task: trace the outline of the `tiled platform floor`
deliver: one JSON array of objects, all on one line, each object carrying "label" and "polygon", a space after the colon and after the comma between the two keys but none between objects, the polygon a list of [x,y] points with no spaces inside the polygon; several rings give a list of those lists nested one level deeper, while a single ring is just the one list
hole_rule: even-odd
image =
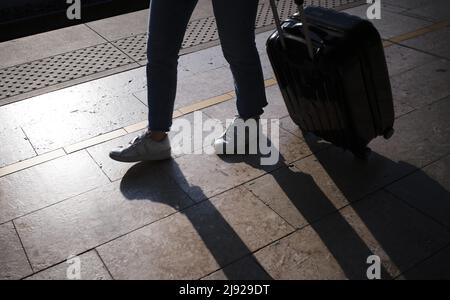
[{"label": "tiled platform floor", "polygon": [[[257,40],[265,73],[269,103],[265,117],[281,119],[280,164],[263,168],[254,157],[223,158],[212,155],[180,155],[169,161],[131,165],[112,162],[107,154],[112,147],[128,142],[146,123],[145,73],[143,67],[0,107],[0,279],[65,279],[68,265],[65,260],[74,255],[80,258],[83,279],[363,279],[366,275],[368,255],[376,254],[381,257],[383,279],[450,278],[450,85],[448,21],[450,17],[447,1],[384,1],[384,18],[376,23],[384,38],[393,40],[385,48],[395,99],[396,133],[391,140],[376,139],[371,145],[374,152],[368,163],[355,160],[351,154],[310,138],[305,140],[288,116],[264,49],[264,42],[269,33],[259,34]],[[183,56],[180,61],[180,81],[175,116],[192,120],[194,111],[200,111],[204,119],[213,118],[223,121],[234,115],[233,83],[219,46]],[[358,7],[348,11],[362,15],[365,8]],[[129,34],[112,30],[107,35]],[[438,23],[432,30],[420,30]]]}]

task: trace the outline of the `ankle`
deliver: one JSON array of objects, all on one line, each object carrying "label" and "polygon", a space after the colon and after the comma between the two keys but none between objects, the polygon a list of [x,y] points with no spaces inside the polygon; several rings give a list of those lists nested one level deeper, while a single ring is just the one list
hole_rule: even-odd
[{"label": "ankle", "polygon": [[245,118],[241,116],[238,116],[245,121],[253,119],[254,120],[258,122],[259,122],[260,118],[260,115],[258,115],[254,116]]},{"label": "ankle", "polygon": [[153,131],[149,130],[147,134],[148,134],[148,137],[154,141],[159,142],[163,140],[167,137],[167,133],[162,131]]}]

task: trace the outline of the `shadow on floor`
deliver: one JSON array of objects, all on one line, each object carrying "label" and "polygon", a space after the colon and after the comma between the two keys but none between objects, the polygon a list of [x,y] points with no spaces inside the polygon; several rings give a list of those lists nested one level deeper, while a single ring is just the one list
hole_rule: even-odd
[{"label": "shadow on floor", "polygon": [[[441,198],[433,200],[436,206],[450,211],[448,191],[422,171],[406,163],[392,161],[374,152],[367,163],[353,158],[351,154],[340,151],[328,150],[335,147],[330,147],[320,152],[315,156],[332,180],[351,204],[353,210],[390,259],[393,265],[383,266],[381,273],[382,279],[392,279],[391,275],[387,268],[397,276],[396,268],[402,273],[412,268],[418,263],[433,255],[449,243],[448,230],[436,222],[385,191],[381,191],[387,197],[359,200],[369,192],[374,192],[395,179],[413,173],[420,185],[410,186],[416,190],[423,188],[427,190],[417,191],[422,195],[439,194]],[[337,212],[334,204],[322,191],[311,175],[304,172],[295,172],[288,168],[282,166],[284,159],[280,157],[279,168],[265,176],[272,176],[276,182],[298,211],[311,226],[336,260],[347,278],[352,279],[367,279],[367,258],[374,253],[344,216]],[[198,233],[228,279],[272,279],[251,254],[250,250],[211,202],[206,201],[201,203],[203,207],[199,213],[197,206],[183,211]],[[126,192],[145,188],[145,182],[141,179],[154,176],[154,168],[171,170],[169,176],[173,178],[184,178],[175,160],[153,164],[143,163],[133,166],[124,177],[121,184],[122,193],[129,199],[145,200],[147,198]],[[225,163],[246,163],[252,167],[267,170],[274,170],[273,166],[269,168],[259,165],[259,156],[221,156]],[[437,273],[439,278],[448,278],[450,274],[449,268],[442,270],[442,266],[437,265],[427,269]],[[230,266],[233,261],[246,256],[250,259],[250,263],[238,264]],[[317,141],[307,139],[310,149],[318,149]],[[194,186],[189,187],[201,193],[201,188]],[[427,278],[427,274],[416,272],[423,278]],[[163,164],[170,164],[171,168],[165,168]],[[177,209],[172,203],[167,203]]]},{"label": "shadow on floor", "polygon": [[[450,213],[450,193],[437,182],[422,171],[413,166],[403,162],[395,162],[373,152],[368,162],[362,161],[343,151],[334,147],[330,147],[316,154],[317,160],[331,179],[351,204],[353,210],[396,267],[388,266],[395,277],[399,275],[395,268],[401,273],[412,268],[418,263],[435,254],[449,242],[448,229],[423,214],[393,195],[383,190],[379,192],[383,196],[370,195],[395,179],[413,173],[416,179],[410,188],[423,197],[422,201],[429,201],[426,195],[440,195],[439,199],[433,199],[436,210],[440,207]],[[367,279],[367,258],[374,253],[341,213],[329,213],[337,210],[335,206],[322,191],[312,176],[301,170],[294,171],[287,166],[265,176],[272,176],[281,189],[319,237],[337,261],[348,279]],[[450,278],[450,267],[444,267],[436,264],[432,275],[427,267],[429,274],[414,272],[421,278],[435,277],[442,278]],[[255,168],[261,168],[258,163],[259,159],[247,156],[223,156],[223,160],[228,163],[244,162]],[[312,150],[318,149],[317,139],[307,137],[306,142]],[[392,279],[392,275],[382,266],[381,279]],[[284,158],[280,155],[280,163],[284,163]],[[403,279],[409,279],[407,274],[403,274]],[[364,201],[357,201],[368,194]],[[387,178],[386,183],[378,184]]]},{"label": "shadow on floor", "polygon": [[[240,280],[248,280],[252,279],[265,280],[273,279],[268,274],[251,255],[251,251],[210,201],[203,201],[202,203],[192,208],[188,208],[182,212],[189,220],[220,267],[226,278]],[[153,163],[139,163],[130,168],[122,180],[120,189],[126,198],[132,200],[147,200],[150,198],[154,201],[155,197],[151,197],[145,198],[145,194],[154,194],[153,187],[150,183],[146,191],[145,179],[152,181],[155,175],[155,169],[166,169],[167,164],[170,164],[171,175],[176,176],[182,173],[177,164],[173,159],[165,162]],[[232,262],[245,256],[249,256],[244,269],[238,268],[231,266],[227,268]],[[165,204],[173,206],[174,209],[179,210],[179,206],[173,205],[177,202],[165,202]],[[191,189],[196,190],[202,194],[201,188],[194,186],[190,186]],[[168,197],[157,197],[157,199],[165,199]],[[207,198],[204,194],[202,198]],[[137,189],[141,192],[136,193]]]}]

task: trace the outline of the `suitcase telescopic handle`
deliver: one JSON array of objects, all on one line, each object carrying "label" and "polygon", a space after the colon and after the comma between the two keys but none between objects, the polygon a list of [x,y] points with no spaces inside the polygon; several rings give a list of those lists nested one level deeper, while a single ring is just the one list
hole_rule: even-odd
[{"label": "suitcase telescopic handle", "polygon": [[[308,26],[304,12],[304,0],[293,0],[298,7],[299,14],[300,20],[303,25],[303,32],[305,39],[300,40],[306,42],[307,47],[309,56],[313,61],[314,55],[313,47],[311,39],[309,32]],[[277,7],[276,0],[270,0],[270,5],[274,16],[276,27],[280,37],[281,43],[283,48],[287,48],[286,47],[285,37],[289,37],[295,40],[299,40],[299,38],[290,34],[284,32],[281,26],[281,22]]]}]

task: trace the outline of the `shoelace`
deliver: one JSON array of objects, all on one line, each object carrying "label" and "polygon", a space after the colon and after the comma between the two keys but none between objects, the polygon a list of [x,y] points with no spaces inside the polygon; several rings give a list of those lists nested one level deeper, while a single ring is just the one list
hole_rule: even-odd
[{"label": "shoelace", "polygon": [[145,138],[147,134],[147,132],[146,132],[139,134],[139,135],[132,139],[129,143],[130,146],[133,147],[137,145],[137,142]]}]

